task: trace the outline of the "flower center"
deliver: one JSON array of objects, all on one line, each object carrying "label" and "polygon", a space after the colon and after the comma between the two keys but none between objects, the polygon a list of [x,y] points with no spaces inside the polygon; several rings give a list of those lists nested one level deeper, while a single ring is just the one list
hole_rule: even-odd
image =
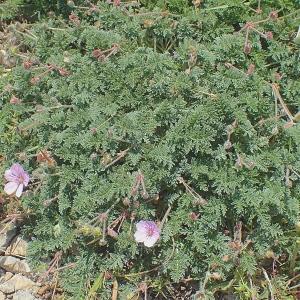
[{"label": "flower center", "polygon": [[24,181],[24,176],[22,175],[20,175],[18,179],[18,180],[21,185]]},{"label": "flower center", "polygon": [[151,226],[147,228],[147,234],[148,236],[152,236],[154,233],[154,228]]}]

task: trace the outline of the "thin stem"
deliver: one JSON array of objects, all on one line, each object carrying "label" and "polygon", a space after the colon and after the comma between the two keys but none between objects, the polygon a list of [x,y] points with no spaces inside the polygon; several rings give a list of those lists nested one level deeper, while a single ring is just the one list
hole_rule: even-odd
[{"label": "thin stem", "polygon": [[215,94],[207,92],[201,90],[197,90],[197,93],[203,94],[209,96],[213,98],[217,98],[218,96]]},{"label": "thin stem", "polygon": [[136,273],[134,273],[123,275],[119,275],[119,277],[123,277],[128,278],[143,275],[150,273],[159,269],[163,266],[167,264],[172,258],[175,251],[175,241],[173,237],[172,238],[173,245],[172,247],[172,251],[169,257],[161,264],[149,270]]},{"label": "thin stem", "polygon": [[283,19],[287,17],[291,16],[298,13],[299,11],[300,13],[300,9],[299,9],[297,10],[296,10],[291,13],[284,16],[277,18],[279,19]]},{"label": "thin stem", "polygon": [[279,101],[282,107],[292,123],[293,123],[293,117],[287,106],[283,100],[276,85],[277,84],[273,84],[272,85],[271,84],[273,91],[275,95]]},{"label": "thin stem", "polygon": [[268,285],[270,293],[271,299],[269,300],[275,300],[274,295],[272,284],[270,279],[269,278],[267,273],[265,269],[263,267],[262,270],[266,280],[267,280]]},{"label": "thin stem", "polygon": [[113,165],[123,158],[128,152],[130,148],[125,149],[127,150],[122,151],[118,154],[117,158],[107,165],[105,166],[105,170],[106,169]]},{"label": "thin stem", "polygon": [[205,295],[205,290],[206,284],[207,284],[210,277],[210,273],[211,272],[207,271],[205,277],[205,278],[202,284],[201,283],[200,295]]},{"label": "thin stem", "polygon": [[15,30],[16,32],[20,34],[28,37],[34,40],[37,40],[37,37],[31,34],[25,33],[18,30]]},{"label": "thin stem", "polygon": [[172,208],[173,207],[169,206],[161,222],[159,227],[160,229],[161,231],[163,227],[163,226],[166,221],[169,214]]},{"label": "thin stem", "polygon": [[297,284],[297,285],[290,287],[289,290],[293,289],[298,288],[300,287],[300,284]]}]

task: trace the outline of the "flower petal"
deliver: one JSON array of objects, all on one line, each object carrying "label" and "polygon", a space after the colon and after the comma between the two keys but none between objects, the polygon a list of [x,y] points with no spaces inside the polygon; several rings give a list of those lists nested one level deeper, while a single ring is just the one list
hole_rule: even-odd
[{"label": "flower petal", "polygon": [[15,182],[9,182],[5,185],[4,190],[8,195],[9,195],[13,194],[18,188],[19,184]]},{"label": "flower petal", "polygon": [[19,198],[22,194],[24,185],[23,187],[23,184],[20,184],[17,189],[16,193],[16,197],[18,197]]},{"label": "flower petal", "polygon": [[159,239],[159,235],[156,234],[150,237],[146,237],[148,238],[144,241],[144,245],[147,247],[151,247],[154,246],[154,245],[157,241]]},{"label": "flower petal", "polygon": [[27,186],[30,180],[30,178],[27,172],[24,171],[23,178],[23,182],[24,186]]},{"label": "flower petal", "polygon": [[24,173],[24,170],[22,166],[18,163],[14,163],[11,168],[12,169],[10,169],[13,174],[18,177]]},{"label": "flower petal", "polygon": [[10,170],[12,169],[8,169],[7,171],[6,169],[4,176],[7,181],[18,182],[18,177]]},{"label": "flower petal", "polygon": [[144,232],[145,232],[145,234],[147,233],[148,223],[147,221],[139,221],[136,225],[137,231]]},{"label": "flower petal", "polygon": [[146,233],[145,233],[141,231],[136,231],[134,235],[134,237],[137,243],[138,242],[144,242],[146,239],[147,238]]}]

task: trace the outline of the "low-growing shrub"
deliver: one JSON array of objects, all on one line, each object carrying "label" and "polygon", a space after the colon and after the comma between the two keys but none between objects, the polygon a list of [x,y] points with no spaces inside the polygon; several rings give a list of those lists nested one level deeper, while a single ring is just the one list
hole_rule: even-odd
[{"label": "low-growing shrub", "polygon": [[[201,299],[216,299],[218,292],[238,293],[240,299],[268,298],[287,299],[296,291],[283,281],[299,272],[299,233],[295,230],[299,217],[300,142],[299,125],[300,85],[299,46],[294,42],[298,29],[299,5],[292,1],[233,1],[171,1],[161,3],[143,1],[140,7],[134,2],[86,4],[78,8],[74,6],[67,22],[60,18],[45,20],[14,33],[26,51],[17,54],[20,63],[1,77],[0,120],[2,175],[14,163],[20,163],[32,179],[20,198],[5,195],[4,212],[21,214],[24,220],[23,233],[31,237],[30,252],[33,265],[42,268],[41,261],[53,256],[61,269],[58,274],[67,298],[80,299],[98,297],[111,300],[111,288],[122,299],[135,299],[139,293],[149,293],[157,297],[176,298],[180,292],[186,300],[196,294]],[[136,224],[142,220],[154,222],[140,223],[161,235],[157,241],[145,242],[146,238],[136,232]]]}]

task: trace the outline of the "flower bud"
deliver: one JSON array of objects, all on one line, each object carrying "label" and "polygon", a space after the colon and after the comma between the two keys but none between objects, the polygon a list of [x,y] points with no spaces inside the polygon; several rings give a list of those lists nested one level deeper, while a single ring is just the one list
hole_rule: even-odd
[{"label": "flower bud", "polygon": [[153,26],[154,25],[154,21],[150,19],[146,19],[146,21],[145,19],[143,24],[145,28],[148,28]]},{"label": "flower bud", "polygon": [[38,83],[41,79],[41,78],[37,76],[38,77],[35,77],[31,78],[30,83],[34,85]]},{"label": "flower bud", "polygon": [[20,152],[18,156],[19,160],[24,161],[28,159],[27,154],[25,152],[21,152],[21,154]]},{"label": "flower bud", "polygon": [[131,192],[131,196],[136,196],[137,194],[137,188],[135,187],[133,188],[132,188]]},{"label": "flower bud", "polygon": [[189,217],[192,221],[196,221],[198,218],[198,214],[194,213],[196,212],[191,212],[189,215]]},{"label": "flower bud", "polygon": [[265,257],[268,258],[274,258],[275,256],[274,252],[271,250],[267,250],[265,253]]},{"label": "flower bud", "polygon": [[14,96],[12,96],[10,100],[10,104],[16,104],[14,105],[18,104],[21,104],[21,100],[18,98]]},{"label": "flower bud", "polygon": [[107,245],[107,241],[105,239],[101,239],[99,242],[99,245],[102,246],[103,246]]},{"label": "flower bud", "polygon": [[74,1],[70,0],[68,0],[67,3],[68,6],[72,8],[76,7],[75,6],[75,5]]},{"label": "flower bud", "polygon": [[216,280],[221,280],[222,278],[221,274],[217,272],[213,272],[210,276],[211,279]]},{"label": "flower bud", "polygon": [[107,235],[113,238],[117,238],[118,237],[118,233],[112,229],[110,228],[108,228],[107,231]]},{"label": "flower bud", "polygon": [[69,16],[69,20],[73,23],[78,26],[80,25],[80,20],[78,16],[73,13],[72,12]]},{"label": "flower bud", "polygon": [[232,148],[232,142],[231,144],[230,140],[227,140],[224,144],[224,149],[226,150],[230,150],[228,149]]},{"label": "flower bud", "polygon": [[130,206],[130,201],[128,197],[125,197],[123,200],[124,207],[125,206]]},{"label": "flower bud", "polygon": [[61,68],[58,70],[60,75],[65,77],[66,76],[70,75],[70,72],[62,68]]},{"label": "flower bud", "polygon": [[271,11],[269,15],[270,19],[275,20],[278,18],[278,12],[276,11]]},{"label": "flower bud", "polygon": [[112,273],[111,273],[107,271],[106,270],[104,276],[106,280],[108,280],[112,279]]},{"label": "flower bud", "polygon": [[32,67],[33,63],[32,61],[28,60],[23,62],[23,67],[26,69],[30,69]]},{"label": "flower bud", "polygon": [[273,33],[270,31],[269,31],[265,33],[266,37],[268,40],[272,40],[273,38]]},{"label": "flower bud", "polygon": [[250,43],[249,42],[245,44],[244,49],[244,53],[246,54],[250,54],[252,49],[252,47]]},{"label": "flower bud", "polygon": [[100,222],[104,222],[108,217],[107,213],[100,213],[98,217],[100,221]]},{"label": "flower bud", "polygon": [[140,206],[140,202],[138,201],[134,201],[133,204],[134,208],[139,208]]},{"label": "flower bud", "polygon": [[94,127],[90,129],[90,131],[94,136],[97,132],[97,128]]},{"label": "flower bud", "polygon": [[250,64],[249,66],[246,74],[249,76],[253,74],[255,69],[255,65],[254,64]]},{"label": "flower bud", "polygon": [[230,258],[230,256],[228,255],[224,255],[222,258],[223,263],[224,262],[228,262]]},{"label": "flower bud", "polygon": [[143,199],[147,200],[149,198],[149,194],[145,191],[144,190],[141,194],[143,198]]}]

